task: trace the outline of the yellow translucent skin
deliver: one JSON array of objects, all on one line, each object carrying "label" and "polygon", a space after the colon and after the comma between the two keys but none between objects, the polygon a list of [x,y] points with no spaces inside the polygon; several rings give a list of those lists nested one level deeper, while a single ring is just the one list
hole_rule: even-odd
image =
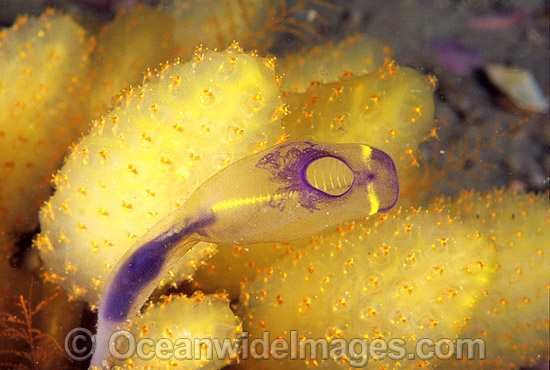
[{"label": "yellow translucent skin", "polygon": [[[196,209],[195,215],[210,215],[215,221],[197,230],[202,240],[218,243],[244,244],[285,241],[307,237],[331,225],[388,210],[396,203],[398,195],[398,181],[393,161],[385,153],[362,144],[334,144],[300,141],[296,141],[277,146],[269,150],[246,157],[233,166],[229,166],[205,182],[192,196],[187,203],[190,209]],[[327,156],[344,163],[354,172],[353,185],[343,195],[335,196],[316,188],[313,184],[308,184],[305,173],[309,165]]]},{"label": "yellow translucent skin", "polygon": [[[397,201],[399,188],[396,170],[393,162],[389,156],[380,150],[361,144],[334,144],[300,141],[285,143],[247,157],[223,169],[200,186],[184,205],[168,215],[146,232],[119,261],[107,283],[99,310],[97,342],[96,350],[91,365],[98,367],[110,362],[108,354],[108,341],[111,334],[135,316],[167,271],[199,241],[245,244],[285,241],[308,236],[320,231],[329,226],[391,209]],[[344,173],[348,178],[339,180],[344,182],[345,191],[336,196],[324,191],[338,189],[337,181]],[[308,180],[316,179],[318,175],[326,177],[322,185],[309,184]],[[314,174],[307,174],[308,166],[317,163]],[[325,160],[327,171],[319,167],[319,160]],[[348,177],[351,170],[354,179]]]}]

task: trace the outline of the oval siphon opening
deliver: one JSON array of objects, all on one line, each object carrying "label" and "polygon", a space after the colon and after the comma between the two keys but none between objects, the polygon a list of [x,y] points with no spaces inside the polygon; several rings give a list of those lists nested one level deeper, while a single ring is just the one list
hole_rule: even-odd
[{"label": "oval siphon opening", "polygon": [[347,192],[353,184],[354,180],[354,176],[353,172],[346,163],[338,158],[328,156],[316,159],[309,164],[306,170],[305,178],[310,185],[320,191],[332,196],[340,196]]}]

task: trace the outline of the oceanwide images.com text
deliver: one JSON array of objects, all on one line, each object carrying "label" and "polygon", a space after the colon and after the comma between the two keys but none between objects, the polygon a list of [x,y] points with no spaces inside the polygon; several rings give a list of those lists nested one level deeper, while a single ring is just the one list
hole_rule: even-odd
[{"label": "oceanwide images.com text", "polygon": [[[372,358],[378,361],[386,359],[393,361],[410,360],[447,360],[451,359],[482,360],[486,358],[486,349],[484,340],[477,338],[438,339],[422,338],[410,343],[400,338],[394,338],[390,340],[357,338],[349,340],[338,338],[327,339],[323,338],[306,338],[294,330],[290,332],[290,338],[271,338],[270,332],[264,331],[261,338],[250,338],[247,332],[241,333],[238,339],[222,338],[183,338],[173,339],[163,338],[156,340],[149,338],[136,337],[128,330],[119,330],[112,334],[109,341],[109,352],[113,359],[123,361],[135,356],[144,361],[149,361],[155,358],[161,361],[206,360],[234,360],[238,359],[269,360],[305,360],[319,362],[331,360],[344,361],[353,367],[365,367]],[[96,344],[93,334],[85,328],[75,328],[69,332],[65,339],[65,349],[69,357],[77,361],[84,361],[92,356]]]}]

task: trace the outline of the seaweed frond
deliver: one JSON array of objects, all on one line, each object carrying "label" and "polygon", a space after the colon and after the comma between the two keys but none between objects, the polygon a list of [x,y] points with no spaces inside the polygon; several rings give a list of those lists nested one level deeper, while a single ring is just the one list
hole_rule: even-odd
[{"label": "seaweed frond", "polygon": [[0,342],[2,345],[0,351],[0,368],[15,369],[44,369],[43,365],[52,361],[53,358],[65,357],[64,349],[54,336],[48,333],[42,331],[35,327],[34,317],[38,314],[60,294],[61,289],[58,287],[53,294],[42,300],[33,306],[32,301],[34,279],[31,279],[28,296],[20,295],[15,302],[16,309],[19,313],[15,314],[4,312],[0,312]]}]

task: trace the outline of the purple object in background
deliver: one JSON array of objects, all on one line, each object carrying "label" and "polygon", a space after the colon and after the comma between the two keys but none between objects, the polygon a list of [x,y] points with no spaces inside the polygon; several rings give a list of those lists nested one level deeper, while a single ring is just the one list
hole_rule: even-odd
[{"label": "purple object in background", "polygon": [[447,38],[435,38],[430,41],[430,49],[433,57],[436,62],[443,67],[459,75],[464,76],[471,74],[473,70],[482,66],[483,64],[483,59],[477,51],[467,48],[454,40]]},{"label": "purple object in background", "polygon": [[527,13],[521,10],[513,10],[513,11],[506,13],[491,12],[471,18],[468,22],[468,28],[472,30],[479,31],[504,30],[524,22],[527,17]]}]

